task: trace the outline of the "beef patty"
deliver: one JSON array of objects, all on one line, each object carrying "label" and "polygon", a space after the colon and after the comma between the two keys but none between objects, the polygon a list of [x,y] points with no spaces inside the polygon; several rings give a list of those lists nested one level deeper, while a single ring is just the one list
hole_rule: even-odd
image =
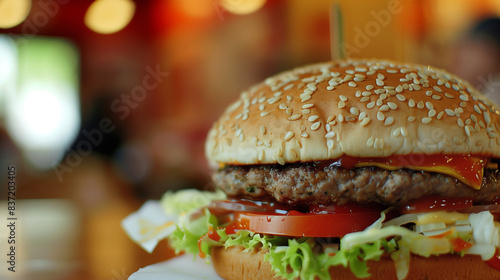
[{"label": "beef patty", "polygon": [[440,195],[446,197],[473,197],[475,203],[488,203],[500,196],[500,170],[485,169],[481,190],[475,190],[453,177],[443,174],[405,169],[390,171],[375,167],[366,167],[349,169],[333,166],[321,167],[313,163],[296,163],[298,164],[275,165],[228,166],[214,173],[213,180],[216,186],[226,192],[229,197],[240,197],[261,200],[275,200],[281,203],[293,206],[301,206],[314,203],[326,205],[335,204],[343,204],[350,201],[361,203],[367,203],[374,202],[391,205],[399,205],[414,199],[431,195]]}]

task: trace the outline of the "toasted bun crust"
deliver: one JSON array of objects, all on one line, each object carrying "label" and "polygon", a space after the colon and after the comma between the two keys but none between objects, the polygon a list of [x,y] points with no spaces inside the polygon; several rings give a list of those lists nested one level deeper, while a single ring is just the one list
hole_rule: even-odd
[{"label": "toasted bun crust", "polygon": [[380,60],[348,60],[305,66],[273,76],[243,92],[238,100],[229,106],[209,132],[206,144],[206,156],[212,166],[216,167],[220,164],[278,164],[335,159],[343,155],[362,157],[381,157],[414,153],[435,154],[478,154],[500,158],[500,110],[463,80],[445,71],[427,66]]},{"label": "toasted bun crust", "polygon": [[[412,256],[410,262],[410,269],[408,274],[406,280],[414,280],[431,279],[436,280],[469,279],[474,279],[489,280],[500,279],[500,271],[493,269],[477,256],[467,255],[463,257],[456,255],[443,255],[438,257],[434,256],[427,258],[416,256]],[[269,262],[264,261],[265,251],[260,250],[256,250],[249,252],[244,252],[242,247],[231,247],[227,249],[223,247],[213,247],[211,254],[213,264],[217,273],[223,278],[227,280],[239,279],[258,280],[284,279],[276,276],[272,270]],[[372,277],[363,279],[397,280],[397,277],[393,261],[387,256],[378,261],[369,261],[368,264]],[[350,270],[341,266],[329,268],[332,279],[340,279],[344,280],[357,279]]]}]

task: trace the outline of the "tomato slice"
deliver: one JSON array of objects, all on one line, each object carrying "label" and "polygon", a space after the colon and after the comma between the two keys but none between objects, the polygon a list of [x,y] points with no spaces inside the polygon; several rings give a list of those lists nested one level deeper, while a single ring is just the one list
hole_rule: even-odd
[{"label": "tomato slice", "polygon": [[472,198],[462,197],[447,198],[435,195],[410,201],[406,204],[400,207],[400,212],[403,214],[419,213],[439,211],[456,211],[466,209],[472,206],[473,202]]},{"label": "tomato slice", "polygon": [[484,261],[493,268],[500,271],[500,255],[498,249],[497,250],[494,256],[491,259]]},{"label": "tomato slice", "polygon": [[236,216],[240,221],[241,226],[245,229],[258,233],[299,237],[341,237],[351,232],[362,231],[368,227],[380,217],[380,212],[353,213],[345,214],[325,214],[303,213],[293,210],[286,215],[274,214],[246,213],[238,213]]}]

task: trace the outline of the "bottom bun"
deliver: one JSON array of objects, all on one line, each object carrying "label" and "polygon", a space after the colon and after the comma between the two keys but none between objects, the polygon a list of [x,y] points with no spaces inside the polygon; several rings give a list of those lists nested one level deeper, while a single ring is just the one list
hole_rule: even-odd
[{"label": "bottom bun", "polygon": [[[492,268],[477,256],[467,255],[463,257],[456,255],[443,255],[441,256],[432,256],[428,258],[416,256],[411,256],[410,265],[410,269],[406,280],[422,280],[426,279],[439,280],[471,279],[482,280],[489,280],[500,279],[500,271]],[[225,249],[222,247],[214,247],[211,252],[212,262],[217,273],[223,278],[227,280],[233,280],[242,279],[255,280],[284,279],[280,277],[276,277],[269,262],[263,260],[266,251],[256,249],[249,252],[244,252],[242,246],[236,246]],[[368,261],[369,272],[373,276],[363,279],[381,279],[388,280],[397,279],[394,263],[388,255],[379,261]],[[332,279],[340,279],[344,280],[355,279],[359,279],[354,276],[349,269],[341,266],[331,267],[329,271]]]}]

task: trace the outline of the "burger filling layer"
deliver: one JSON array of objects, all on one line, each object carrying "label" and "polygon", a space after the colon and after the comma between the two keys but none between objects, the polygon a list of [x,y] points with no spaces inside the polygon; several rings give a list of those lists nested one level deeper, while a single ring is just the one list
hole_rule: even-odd
[{"label": "burger filling layer", "polygon": [[214,173],[213,180],[216,186],[221,189],[230,197],[241,197],[262,200],[277,201],[284,204],[294,206],[301,206],[313,203],[326,205],[335,204],[344,204],[348,202],[357,202],[363,204],[374,202],[389,205],[400,205],[415,199],[431,195],[439,195],[445,197],[472,197],[475,203],[489,203],[497,199],[500,195],[500,173],[498,169],[485,169],[479,191],[474,189],[452,176],[440,173],[407,169],[400,169],[392,171],[377,167],[357,167],[349,169],[337,166],[311,162],[281,165],[273,165],[227,166]]}]

